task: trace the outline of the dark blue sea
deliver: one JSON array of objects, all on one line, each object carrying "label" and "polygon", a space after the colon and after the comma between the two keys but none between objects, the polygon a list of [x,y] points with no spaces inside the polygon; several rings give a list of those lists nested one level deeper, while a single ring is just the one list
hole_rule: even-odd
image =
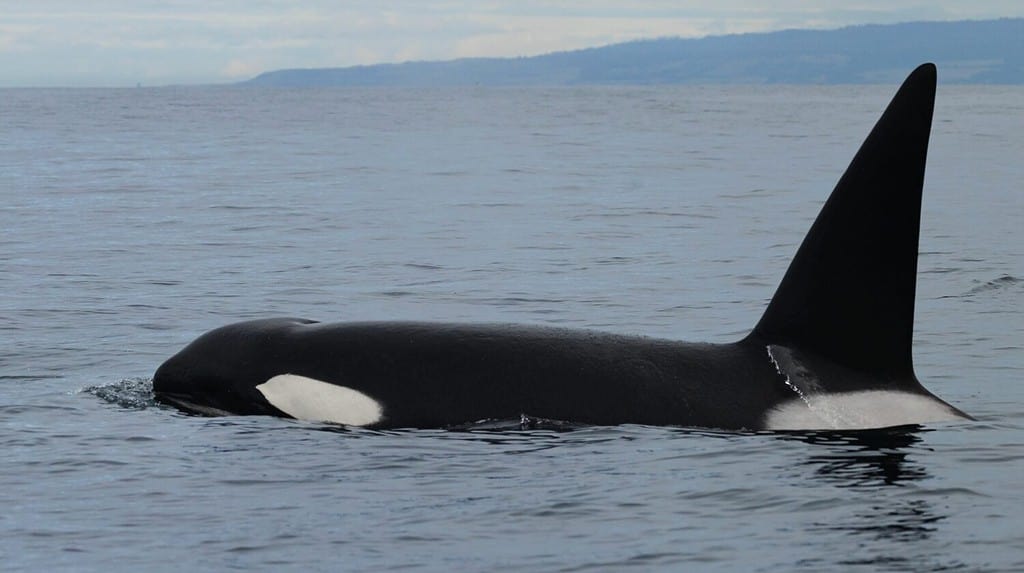
[{"label": "dark blue sea", "polygon": [[869,432],[741,433],[645,426],[565,427],[525,424],[457,430],[370,431],[264,417],[192,417],[153,402],[151,376],[161,362],[204,331],[237,320],[285,315],[328,321],[400,319],[532,323],[722,343],[741,337],[755,324],[817,211],[897,86],[510,89],[272,89],[202,88],[0,90],[0,565],[6,571],[832,571],[1022,571],[1024,562],[1024,89],[946,86],[940,79],[923,210],[914,357],[921,382],[978,421]]}]

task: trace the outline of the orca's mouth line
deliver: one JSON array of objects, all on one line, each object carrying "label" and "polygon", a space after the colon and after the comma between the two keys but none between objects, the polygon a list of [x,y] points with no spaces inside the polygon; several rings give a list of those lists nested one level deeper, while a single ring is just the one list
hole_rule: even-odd
[{"label": "orca's mouth line", "polygon": [[229,416],[234,415],[232,412],[207,405],[199,404],[187,399],[192,397],[186,395],[163,392],[155,394],[157,401],[180,409],[193,414],[212,417]]}]

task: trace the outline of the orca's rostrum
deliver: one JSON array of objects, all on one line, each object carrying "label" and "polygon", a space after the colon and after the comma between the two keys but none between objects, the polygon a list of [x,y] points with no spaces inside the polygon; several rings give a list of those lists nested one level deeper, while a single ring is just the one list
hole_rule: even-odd
[{"label": "orca's rostrum", "polygon": [[936,85],[936,67],[926,63],[910,74],[868,136],[817,217],[760,321],[744,339],[730,344],[691,343],[549,327],[402,322],[320,323],[301,319],[277,318],[232,324],[207,332],[160,366],[153,379],[156,398],[190,412],[210,414],[265,414],[367,427],[451,427],[484,420],[518,419],[521,415],[586,424],[630,423],[736,429],[863,429],[970,418],[929,392],[917,381],[912,364],[912,340],[921,198]]}]

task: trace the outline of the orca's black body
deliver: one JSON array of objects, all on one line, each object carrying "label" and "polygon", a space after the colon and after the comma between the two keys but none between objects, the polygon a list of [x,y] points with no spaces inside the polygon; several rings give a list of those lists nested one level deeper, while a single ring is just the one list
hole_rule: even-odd
[{"label": "orca's black body", "polygon": [[592,424],[634,423],[740,429],[866,428],[969,418],[925,390],[914,376],[911,352],[921,196],[936,85],[935,66],[925,63],[908,77],[854,158],[807,235],[760,322],[745,339],[729,344],[701,344],[544,327],[389,322],[324,324],[298,319],[267,319],[230,325],[208,332],[162,365],[153,378],[157,398],[191,412],[279,415],[374,427],[444,427],[494,419],[515,419],[522,415]]}]

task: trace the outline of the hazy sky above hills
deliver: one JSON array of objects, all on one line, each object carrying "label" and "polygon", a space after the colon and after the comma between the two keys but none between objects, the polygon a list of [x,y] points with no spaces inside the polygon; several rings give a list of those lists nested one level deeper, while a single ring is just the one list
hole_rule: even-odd
[{"label": "hazy sky above hills", "polygon": [[392,1],[184,0],[38,0],[34,2],[0,0],[0,86],[131,86],[136,84],[211,83],[241,80],[271,69],[302,67],[334,67],[414,60],[437,60],[463,57],[534,55],[639,39],[671,36],[690,37],[799,28],[835,28],[854,24],[938,20],[983,19],[1024,16],[1024,3],[1019,0],[844,0],[717,0],[712,7],[706,0],[562,0],[400,0]]}]

